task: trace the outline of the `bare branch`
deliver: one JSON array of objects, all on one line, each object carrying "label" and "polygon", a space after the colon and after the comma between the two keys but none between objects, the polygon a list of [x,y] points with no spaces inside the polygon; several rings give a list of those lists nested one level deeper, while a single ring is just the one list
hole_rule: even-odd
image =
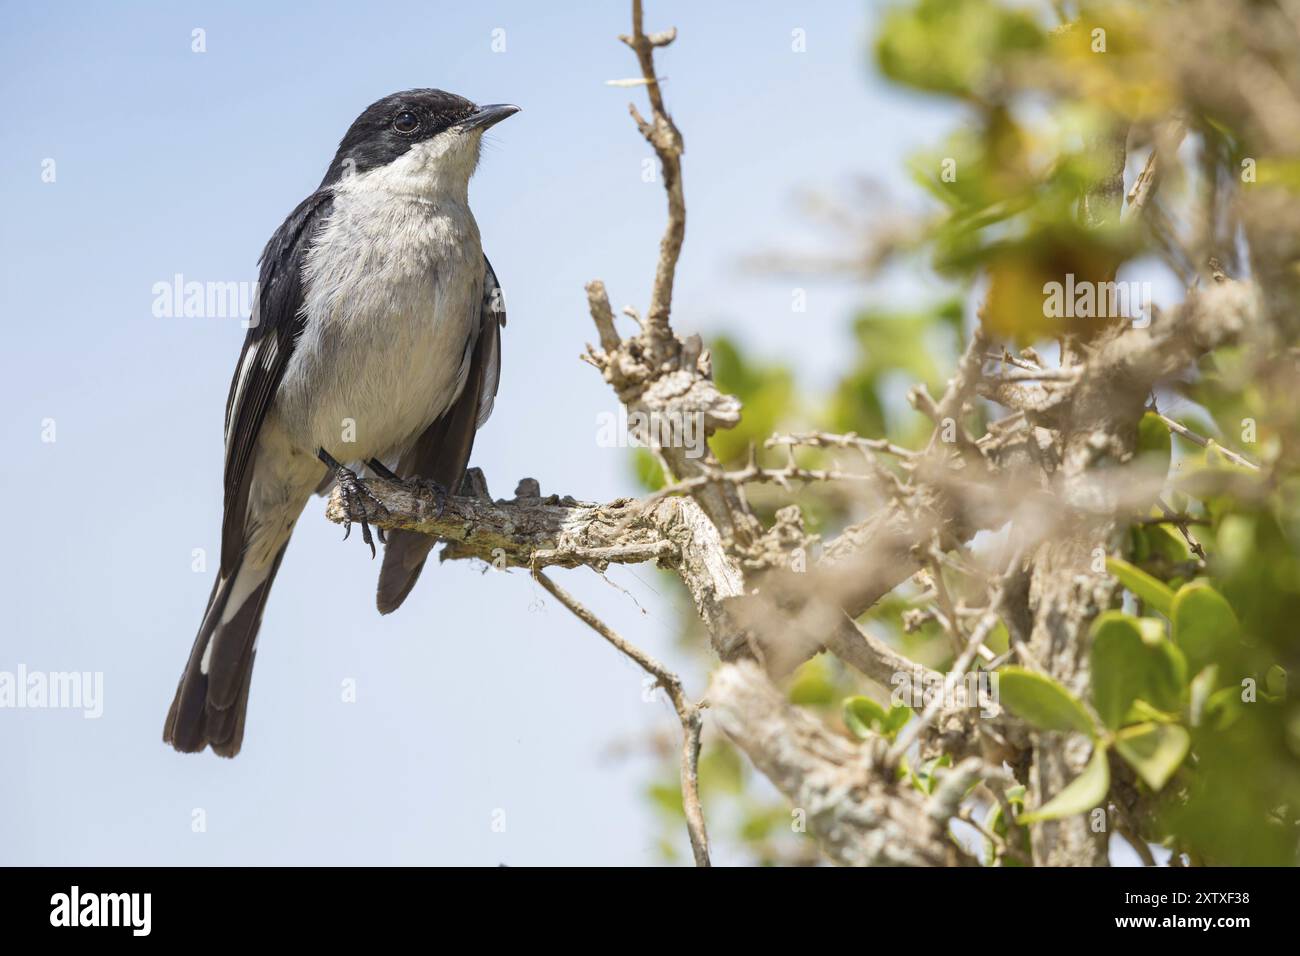
[{"label": "bare branch", "polygon": [[1004,574],[990,589],[988,605],[970,636],[968,643],[946,676],[941,694],[937,695],[925,708],[919,718],[912,722],[900,732],[889,752],[887,759],[892,763],[897,761],[918,738],[949,700],[955,686],[970,667],[998,620],[1010,581],[1021,572],[1023,559],[1021,552],[1017,550]]},{"label": "bare branch", "polygon": [[[734,638],[725,603],[743,593],[742,573],[726,553],[716,527],[692,499],[669,498],[648,509],[635,499],[618,499],[606,504],[579,503],[568,497],[521,495],[510,501],[453,495],[439,515],[433,495],[420,488],[372,477],[363,482],[376,499],[351,516],[355,522],[364,518],[377,528],[419,531],[447,542],[441,560],[480,559],[500,569],[588,566],[601,571],[611,564],[632,564],[652,560],[679,573],[694,601],[697,612],[709,628],[721,657],[733,653]],[[325,511],[330,520],[343,524],[346,514],[342,498],[336,489]],[[470,469],[473,480],[482,485],[481,471]]]},{"label": "bare branch", "polygon": [[707,834],[698,790],[698,762],[702,724],[701,707],[690,702],[686,696],[680,679],[657,660],[620,636],[571,595],[538,569],[533,575],[540,585],[613,646],[656,679],[657,684],[665,690],[682,724],[683,738],[681,757],[681,786],[688,831],[696,865],[702,867],[710,866]]},{"label": "bare branch", "polygon": [[917,452],[897,445],[885,439],[871,439],[863,438],[854,433],[838,434],[823,432],[807,432],[791,434],[778,434],[768,438],[764,445],[769,448],[782,446],[856,449],[862,452],[875,452],[888,454],[906,460],[916,458]]},{"label": "bare branch", "polygon": [[685,233],[686,212],[681,177],[681,156],[684,151],[681,134],[666,110],[654,63],[653,51],[672,42],[676,36],[676,28],[650,35],[643,33],[642,0],[633,0],[633,33],[619,37],[636,53],[646,87],[651,109],[651,122],[643,119],[633,104],[628,108],[642,133],[654,149],[660,161],[668,203],[668,222],[662,239],[650,305],[646,318],[647,330],[652,337],[670,338],[669,321],[675,272]]},{"label": "bare branch", "polygon": [[1230,461],[1245,468],[1258,472],[1261,467],[1242,455],[1223,446],[1192,431],[1180,423],[1152,409],[1153,413],[1174,433],[1202,447],[1210,450]]},{"label": "bare branch", "polygon": [[614,318],[604,283],[599,280],[593,280],[586,285],[590,313],[597,327],[602,349],[607,352],[617,349],[620,343],[620,338],[616,330]]},{"label": "bare branch", "polygon": [[[422,532],[449,543],[443,559],[479,558],[499,568],[591,565],[602,569],[611,563],[636,563],[673,556],[675,548],[654,525],[654,518],[637,509],[635,499],[619,499],[606,504],[580,503],[569,497],[519,497],[505,502],[476,497],[448,496],[440,513],[432,492],[372,475],[363,482],[374,497],[349,516],[354,521],[365,520],[374,527]],[[340,491],[335,489],[325,511],[328,519],[342,524],[348,517]],[[624,520],[633,515],[640,519],[624,527]]]}]

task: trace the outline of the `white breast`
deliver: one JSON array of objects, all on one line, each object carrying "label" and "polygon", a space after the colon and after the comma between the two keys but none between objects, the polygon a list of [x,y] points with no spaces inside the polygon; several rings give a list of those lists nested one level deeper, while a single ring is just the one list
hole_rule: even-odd
[{"label": "white breast", "polygon": [[354,462],[374,457],[389,461],[407,447],[459,394],[468,371],[466,345],[479,318],[484,262],[477,227],[463,196],[394,191],[390,182],[365,181],[370,174],[356,176],[336,188],[333,210],[308,255],[304,275],[306,325],[292,355],[272,411],[289,440],[310,455],[321,446],[341,461]]}]

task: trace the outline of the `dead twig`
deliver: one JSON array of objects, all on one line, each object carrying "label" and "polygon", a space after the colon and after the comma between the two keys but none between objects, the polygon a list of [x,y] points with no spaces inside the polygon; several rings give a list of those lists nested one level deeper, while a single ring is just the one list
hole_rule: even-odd
[{"label": "dead twig", "polygon": [[623,638],[541,571],[536,569],[532,576],[543,588],[604,639],[657,680],[657,685],[665,690],[681,722],[683,733],[681,756],[681,788],[688,831],[696,866],[710,867],[708,840],[698,787],[698,763],[702,725],[702,705],[689,702],[680,679],[656,659]]}]

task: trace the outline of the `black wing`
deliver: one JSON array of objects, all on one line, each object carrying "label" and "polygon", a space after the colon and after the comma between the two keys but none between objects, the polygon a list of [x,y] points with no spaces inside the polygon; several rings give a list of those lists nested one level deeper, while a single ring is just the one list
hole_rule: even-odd
[{"label": "black wing", "polygon": [[[476,431],[490,416],[499,385],[500,369],[500,329],[507,321],[500,284],[486,256],[484,262],[484,285],[478,326],[466,346],[465,357],[466,369],[465,382],[457,399],[420,437],[398,464],[397,473],[402,477],[420,476],[432,479],[453,494],[457,493],[468,464]],[[377,591],[377,606],[386,615],[399,607],[417,581],[428,554],[436,543],[434,537],[416,532],[389,531]]]},{"label": "black wing", "polygon": [[307,198],[293,211],[268,242],[261,256],[257,310],[249,329],[231,385],[226,412],[226,445],[221,573],[227,577],[236,566],[244,545],[243,539],[254,452],[263,422],[304,323],[302,274],[311,240],[332,210],[332,189],[321,189]]}]

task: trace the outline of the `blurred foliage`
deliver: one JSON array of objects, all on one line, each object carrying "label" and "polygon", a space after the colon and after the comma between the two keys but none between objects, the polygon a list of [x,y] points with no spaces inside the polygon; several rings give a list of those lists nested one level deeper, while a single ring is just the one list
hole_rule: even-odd
[{"label": "blurred foliage", "polygon": [[[1103,803],[1120,777],[1144,797],[1143,836],[1196,863],[1296,864],[1300,787],[1300,707],[1289,679],[1300,665],[1300,403],[1294,402],[1294,363],[1222,348],[1159,400],[1178,399],[1178,421],[1214,440],[1209,450],[1175,437],[1154,414],[1141,420],[1137,449],[1144,466],[1168,477],[1160,501],[1195,521],[1183,531],[1171,523],[1135,523],[1108,568],[1124,587],[1124,605],[1098,616],[1092,629],[1092,687],[1086,701],[1040,674],[1004,667],[999,673],[1003,704],[1047,733],[1071,727],[1093,736],[1095,756],[1077,780],[1027,817],[1022,789],[1010,801],[1021,821],[1085,813]],[[1148,129],[1178,105],[1177,79],[1149,38],[1163,3],[1082,2],[1066,4],[1074,22],[1063,26],[1050,6],[995,0],[910,0],[885,11],[870,51],[876,69],[905,89],[958,103],[966,119],[943,141],[913,157],[907,171],[934,213],[916,252],[945,293],[920,309],[868,307],[853,318],[839,380],[799,391],[790,368],[745,354],[742,336],[721,336],[711,342],[716,380],[745,405],[742,424],[710,442],[724,466],[736,468],[775,431],[855,432],[916,448],[927,440],[931,425],[904,400],[907,386],[923,382],[935,395],[950,375],[964,338],[964,306],[982,281],[988,289],[978,320],[999,340],[1045,349],[1064,332],[1084,341],[1100,327],[1096,318],[1049,317],[1043,305],[1047,286],[1065,275],[1101,283],[1153,253],[1150,234],[1128,219],[1099,228],[1088,222],[1086,192],[1105,170],[1104,141],[1124,124]],[[812,863],[817,857],[783,801],[724,740],[708,735],[701,766],[702,791],[713,840],[741,847],[760,863]],[[893,736],[907,714],[884,688],[868,686],[827,654],[808,661],[788,680],[789,698],[850,737]],[[881,601],[860,623],[906,655],[941,670],[953,652],[932,620],[903,624],[904,613],[918,607],[926,582],[912,582]],[[1216,176],[1234,179],[1248,146],[1229,115],[1187,116],[1189,138]],[[863,515],[866,504],[817,485],[795,494],[811,529],[828,534]],[[984,809],[983,827],[1011,845],[1012,853],[995,854],[987,841],[985,863],[1015,866],[1028,852],[1027,835],[995,804]],[[664,846],[683,848],[675,760],[665,759],[653,797],[676,829]],[[1300,189],[1300,162],[1270,163],[1269,180]],[[1173,202],[1188,196],[1191,178],[1171,169],[1161,189]],[[1264,477],[1219,455],[1213,444],[1238,450],[1265,464]],[[636,473],[649,488],[663,481],[657,463],[641,452]],[[757,485],[750,493],[760,517],[769,521],[776,499]],[[957,598],[981,599],[960,577],[942,583]],[[921,790],[931,785],[935,765],[905,771]],[[799,461],[823,464],[833,453],[810,450]],[[699,626],[683,601],[683,634]],[[683,642],[710,665],[697,635]],[[989,645],[1006,648],[1004,625]]]},{"label": "blurred foliage", "polygon": [[901,388],[894,389],[894,407],[901,405],[901,391],[915,382],[924,383],[933,391],[941,388],[959,351],[963,307],[959,299],[941,301],[929,310],[905,313],[876,310],[865,311],[853,321],[854,346],[853,362],[837,385],[822,420],[827,430],[876,436],[888,434],[907,444],[927,438],[930,426],[925,416],[911,410],[890,412],[889,386],[896,382]]},{"label": "blurred foliage", "polygon": [[[864,310],[853,321],[842,376],[821,393],[805,389],[806,405],[798,401],[794,372],[784,365],[752,359],[739,348],[737,336],[718,336],[711,341],[715,379],[722,390],[743,400],[745,413],[738,428],[714,435],[709,444],[725,467],[742,468],[753,445],[766,464],[783,464],[784,451],[762,451],[763,442],[775,432],[810,430],[886,435],[906,444],[922,444],[930,433],[927,419],[906,405],[906,387],[922,381],[933,391],[941,388],[959,353],[963,312],[959,299],[945,297],[928,308],[911,311]],[[741,847],[754,863],[800,865],[820,862],[816,849],[788,805],[726,740],[706,732],[700,763],[700,786],[712,840]],[[891,707],[889,688],[869,687],[831,655],[820,655],[802,664],[787,681],[789,700],[812,711],[847,735],[878,731],[892,736],[910,712],[906,707]],[[902,613],[916,606],[910,595],[918,589],[905,587],[882,601],[861,622],[908,654],[935,667],[950,660],[952,652],[937,626],[929,621],[910,633],[903,628]],[[683,817],[675,757],[665,756],[647,797],[663,818],[665,859],[686,863],[690,852],[682,845]],[[834,530],[863,515],[863,501],[837,494],[832,487],[818,483],[795,493],[810,530]],[[702,676],[712,663],[691,604],[674,583],[666,585],[678,598],[682,648],[698,656]],[[638,450],[633,467],[647,489],[660,487],[663,472],[648,451]],[[770,520],[773,509],[761,486],[752,487],[749,495],[761,519]],[[880,709],[882,722],[849,724],[849,713],[864,713],[872,706]],[[934,766],[918,767],[911,777],[919,788],[929,787]],[[825,466],[828,452],[800,452],[801,464]],[[853,466],[853,456],[842,454],[837,460],[844,468]],[[675,576],[664,573],[664,582],[678,582]],[[846,698],[855,702],[845,711]]]}]

